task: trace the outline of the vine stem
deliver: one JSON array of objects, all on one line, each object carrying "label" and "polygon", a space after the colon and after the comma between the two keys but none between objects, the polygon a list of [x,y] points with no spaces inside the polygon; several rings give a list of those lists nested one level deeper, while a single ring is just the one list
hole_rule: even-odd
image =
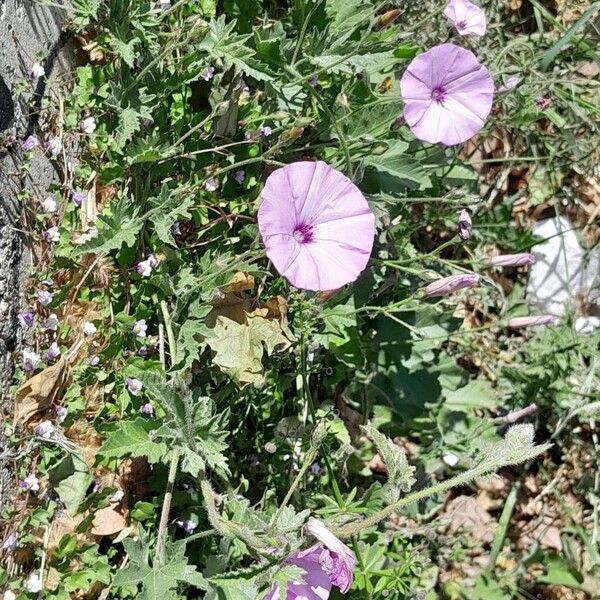
[{"label": "vine stem", "polygon": [[386,507],[373,515],[358,522],[351,523],[334,530],[336,536],[342,538],[347,538],[361,531],[377,524],[401,508],[430,496],[467,483],[475,478],[490,472],[503,465],[487,461],[472,469],[447,480],[413,493]]}]

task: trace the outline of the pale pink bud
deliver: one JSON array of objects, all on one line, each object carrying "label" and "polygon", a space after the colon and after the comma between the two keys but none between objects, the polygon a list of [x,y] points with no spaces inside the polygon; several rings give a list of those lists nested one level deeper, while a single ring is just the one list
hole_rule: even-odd
[{"label": "pale pink bud", "polygon": [[472,223],[470,215],[466,209],[462,209],[459,213],[458,218],[458,223],[457,230],[458,234],[461,238],[465,240],[470,238],[472,233]]},{"label": "pale pink bud", "polygon": [[527,253],[514,254],[500,255],[492,257],[490,261],[490,266],[503,267],[507,267],[529,265],[533,264],[535,261],[534,255]]},{"label": "pale pink bud", "polygon": [[479,275],[472,273],[465,273],[463,274],[455,275],[438,279],[425,287],[424,291],[427,297],[436,297],[449,294],[461,289],[471,287],[477,285],[479,282]]},{"label": "pale pink bud", "polygon": [[518,76],[513,76],[508,78],[504,84],[500,86],[496,89],[496,94],[503,94],[507,93],[511,91],[519,85],[522,80],[522,78]]},{"label": "pale pink bud", "polygon": [[546,325],[553,325],[558,322],[558,318],[554,315],[546,314],[544,315],[517,317],[510,319],[507,324],[508,328],[516,329]]}]

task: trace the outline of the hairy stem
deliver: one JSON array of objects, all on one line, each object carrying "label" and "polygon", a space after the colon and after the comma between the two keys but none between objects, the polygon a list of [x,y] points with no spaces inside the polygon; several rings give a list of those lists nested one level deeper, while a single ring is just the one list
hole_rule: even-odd
[{"label": "hairy stem", "polygon": [[156,560],[161,564],[164,554],[165,540],[169,517],[173,489],[179,461],[180,453],[178,449],[174,449],[172,453],[166,490],[161,512],[158,533],[156,551]]}]

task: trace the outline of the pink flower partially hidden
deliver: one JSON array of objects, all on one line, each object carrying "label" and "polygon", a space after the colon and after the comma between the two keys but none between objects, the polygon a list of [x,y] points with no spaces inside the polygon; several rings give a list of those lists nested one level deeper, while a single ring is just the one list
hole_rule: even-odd
[{"label": "pink flower partially hidden", "polygon": [[279,273],[287,278],[294,287],[316,291],[333,290],[356,280],[367,264],[372,249],[375,232],[375,218],[361,192],[345,175],[321,161],[315,162],[302,161],[290,164],[275,171],[268,177],[262,195],[262,201],[258,213],[258,225],[268,256]]},{"label": "pink flower partially hidden", "polygon": [[481,130],[491,110],[494,91],[494,84],[487,68],[480,63],[471,51],[450,43],[446,43],[435,47],[413,59],[403,75],[400,85],[402,98],[404,102],[404,116],[413,133],[419,140],[435,143],[440,142],[449,146],[464,142]]},{"label": "pink flower partially hidden", "polygon": [[[330,531],[321,520],[310,518],[307,524],[307,530],[321,543],[313,546],[306,550],[292,554],[285,560],[285,564],[291,564],[299,567],[304,571],[303,582],[293,583],[288,584],[287,595],[287,600],[325,600],[329,598],[332,586],[338,587],[343,594],[351,588],[356,560],[354,553]],[[281,600],[280,588],[276,583],[263,600]]]},{"label": "pink flower partially hidden", "polygon": [[486,17],[484,11],[478,6],[468,0],[450,0],[444,11],[444,14],[462,36],[471,34],[479,36],[483,36],[486,32]]}]

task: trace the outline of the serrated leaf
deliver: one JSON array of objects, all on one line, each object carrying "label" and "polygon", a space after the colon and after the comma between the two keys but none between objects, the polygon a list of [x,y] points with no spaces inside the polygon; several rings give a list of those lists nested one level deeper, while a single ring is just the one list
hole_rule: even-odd
[{"label": "serrated leaf", "polygon": [[163,243],[174,246],[176,245],[172,232],[173,227],[178,220],[192,218],[189,209],[194,205],[194,200],[191,194],[181,193],[179,191],[171,192],[165,183],[161,189],[159,196],[152,202],[153,208],[147,218],[153,225],[156,234]]},{"label": "serrated leaf", "polygon": [[140,130],[140,116],[136,110],[128,106],[119,113],[119,123],[115,133],[115,141],[119,147],[124,147],[134,133]]},{"label": "serrated leaf", "polygon": [[224,14],[217,19],[210,21],[207,34],[200,44],[200,48],[208,52],[214,61],[223,63],[223,70],[227,70],[233,66],[245,74],[259,81],[268,81],[273,78],[268,74],[266,66],[262,64],[255,58],[256,54],[254,50],[247,45],[251,34],[241,35],[235,34],[236,21],[227,22]]},{"label": "serrated leaf", "polygon": [[408,492],[412,487],[416,481],[414,477],[415,467],[409,465],[404,450],[399,447],[388,437],[379,432],[372,424],[361,425],[361,428],[375,444],[380,456],[386,467],[388,476],[388,484],[385,486],[389,504],[395,502],[399,497],[401,492]]},{"label": "serrated leaf", "polygon": [[70,516],[74,516],[77,512],[79,507],[85,499],[88,487],[92,483],[93,478],[85,462],[81,456],[69,454],[53,469],[49,473],[50,480]]},{"label": "serrated leaf", "polygon": [[101,447],[98,452],[102,456],[108,458],[141,457],[146,457],[150,463],[155,463],[161,460],[167,450],[166,444],[153,441],[150,437],[149,427],[147,422],[139,418],[134,421],[123,421],[119,422],[117,430],[111,433]]},{"label": "serrated leaf", "polygon": [[108,39],[108,42],[116,53],[130,68],[134,67],[136,58],[135,47],[139,40],[134,38],[127,43],[111,35]]},{"label": "serrated leaf", "polygon": [[314,56],[310,59],[315,65],[332,73],[342,73],[351,74],[365,72],[369,73],[378,72],[393,64],[396,59],[391,51],[384,52],[357,54],[351,56],[338,54]]}]

